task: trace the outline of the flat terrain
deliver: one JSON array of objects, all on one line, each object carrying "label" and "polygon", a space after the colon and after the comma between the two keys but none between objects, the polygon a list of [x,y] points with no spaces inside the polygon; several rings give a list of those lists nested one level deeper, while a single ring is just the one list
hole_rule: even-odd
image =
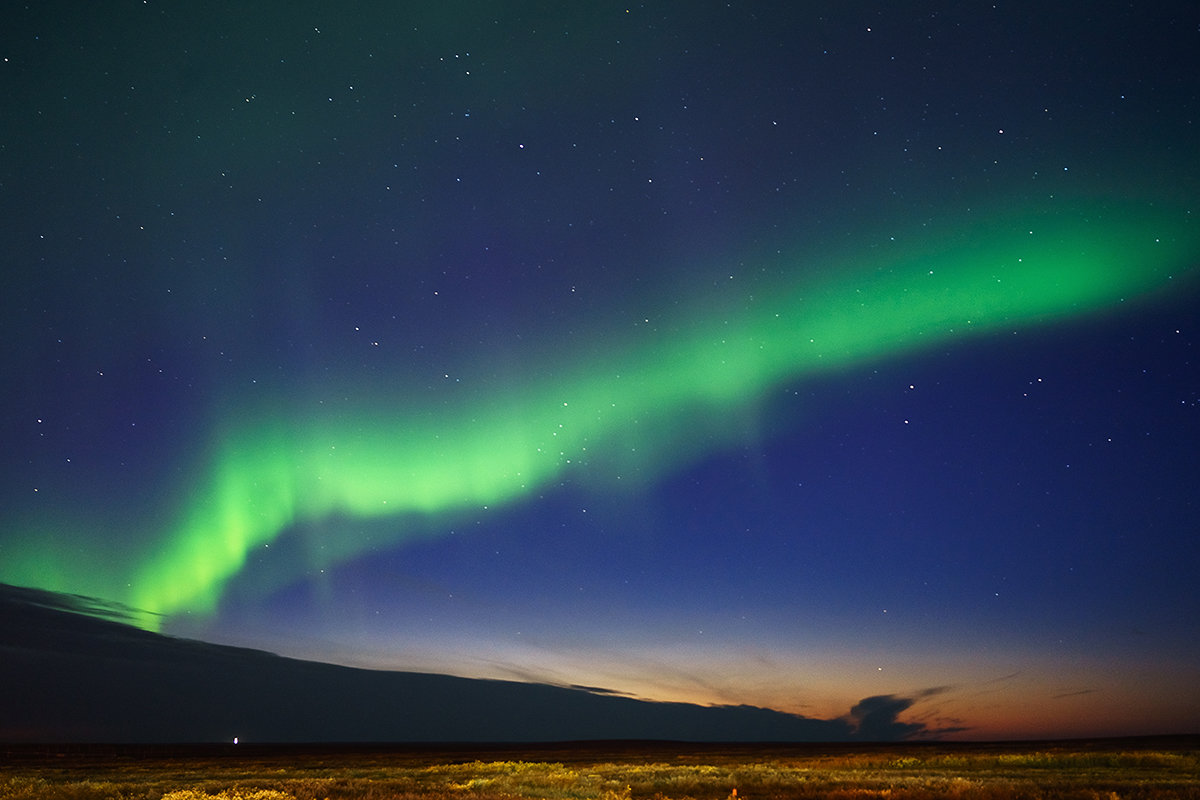
[{"label": "flat terrain", "polygon": [[528,798],[562,800],[786,800],[793,798],[1050,798],[1100,800],[1135,798],[1200,798],[1200,737],[990,744],[920,743],[881,745],[735,745],[619,742],[485,746],[324,746],[200,745],[196,746],[0,745],[0,800],[44,798],[67,800],[211,800],[314,800],[348,798],[428,798],[432,800],[482,800]]}]

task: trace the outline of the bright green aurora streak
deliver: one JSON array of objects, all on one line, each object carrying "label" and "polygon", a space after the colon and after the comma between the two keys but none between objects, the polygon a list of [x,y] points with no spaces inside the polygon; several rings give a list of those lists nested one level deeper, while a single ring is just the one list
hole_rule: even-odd
[{"label": "bright green aurora streak", "polygon": [[[67,548],[51,530],[30,531],[29,543],[1,566],[5,580],[61,591],[86,592],[157,614],[213,610],[226,583],[244,567],[249,553],[297,526],[336,516],[360,518],[454,513],[511,502],[545,486],[569,470],[586,479],[633,485],[738,438],[727,421],[781,382],[990,330],[1091,312],[1166,285],[1173,272],[1195,264],[1197,234],[1187,215],[1074,208],[1071,215],[1034,213],[991,220],[906,254],[829,260],[831,280],[771,286],[727,318],[682,320],[657,338],[614,345],[605,359],[543,368],[466,406],[415,409],[390,408],[339,419],[289,418],[286,412],[241,416],[253,420],[215,438],[208,473],[188,490],[187,502],[158,546],[145,553],[129,553],[120,572],[66,564]],[[332,541],[323,562],[344,560],[379,542]],[[395,537],[403,539],[405,522],[397,519]]]}]

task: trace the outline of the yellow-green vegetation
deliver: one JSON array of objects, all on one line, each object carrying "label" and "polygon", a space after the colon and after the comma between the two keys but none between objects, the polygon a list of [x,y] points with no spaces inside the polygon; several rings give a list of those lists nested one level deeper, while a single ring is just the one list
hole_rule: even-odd
[{"label": "yellow-green vegetation", "polygon": [[1167,743],[1139,744],[954,745],[829,746],[587,745],[482,751],[402,749],[232,748],[191,752],[125,748],[58,753],[28,748],[8,751],[0,765],[0,800],[322,800],[399,798],[403,800],[794,800],[878,798],[893,800],[1008,800],[1130,800],[1164,798],[1200,800],[1200,741],[1176,739]]}]

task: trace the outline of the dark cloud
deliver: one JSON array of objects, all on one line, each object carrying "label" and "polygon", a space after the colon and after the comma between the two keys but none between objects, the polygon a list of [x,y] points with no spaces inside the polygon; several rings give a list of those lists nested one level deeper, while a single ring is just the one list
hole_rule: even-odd
[{"label": "dark cloud", "polygon": [[67,612],[107,621],[133,624],[145,619],[147,613],[122,604],[82,595],[51,592],[33,588],[0,584],[0,607],[20,605]]},{"label": "dark cloud", "polygon": [[841,719],[818,719],[745,705],[708,706],[638,700],[604,687],[549,685],[532,681],[475,680],[442,675],[364,670],[284,658],[265,652],[157,635],[123,623],[128,611],[93,599],[0,584],[0,686],[21,686],[23,691],[0,709],[0,740],[190,742],[241,738],[245,741],[556,741],[594,739],[629,739],[699,741],[894,741],[917,737],[926,738],[963,730],[956,721],[938,719],[936,708],[924,708],[915,721],[898,719],[915,704],[950,690],[936,686],[904,696],[889,694],[863,698]]},{"label": "dark cloud", "polygon": [[[923,705],[919,713],[910,713],[908,717],[910,722],[920,724],[923,728],[918,737],[924,739],[936,739],[948,735],[969,731],[973,728],[965,724],[961,718],[946,715],[935,705]],[[952,691],[956,687],[948,686],[927,688],[916,693],[912,699],[916,702]]]},{"label": "dark cloud", "polygon": [[76,612],[96,607],[88,600],[0,585],[0,686],[22,687],[0,704],[0,741],[153,742],[257,741],[262,742],[506,742],[631,739],[694,741],[847,741],[854,732],[845,720],[821,720],[757,707],[648,702],[587,689],[494,680],[475,680],[444,675],[364,670],[284,658],[263,652],[166,637]]},{"label": "dark cloud", "polygon": [[588,692],[595,694],[628,696],[628,692],[606,688],[575,684],[573,684],[566,688]]},{"label": "dark cloud", "polygon": [[926,725],[918,722],[902,722],[898,720],[899,715],[911,707],[923,693],[916,698],[893,695],[878,695],[865,698],[851,708],[848,721],[854,727],[854,739],[870,741],[893,741],[907,739],[926,733]]}]

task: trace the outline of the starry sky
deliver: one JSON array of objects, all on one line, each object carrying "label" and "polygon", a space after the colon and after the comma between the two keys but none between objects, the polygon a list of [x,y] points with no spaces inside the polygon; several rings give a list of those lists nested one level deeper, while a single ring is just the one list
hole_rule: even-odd
[{"label": "starry sky", "polygon": [[1045,3],[318,3],[198,4],[120,0],[95,6],[51,1],[8,10],[0,37],[0,334],[0,582],[120,603],[148,630],[341,664],[587,686],[654,700],[757,705],[820,719],[851,719],[864,698],[891,697],[921,734],[974,739],[1180,733],[1200,731],[1200,524],[1200,312],[1200,10],[1191,2],[1090,4],[1084,11]]}]

